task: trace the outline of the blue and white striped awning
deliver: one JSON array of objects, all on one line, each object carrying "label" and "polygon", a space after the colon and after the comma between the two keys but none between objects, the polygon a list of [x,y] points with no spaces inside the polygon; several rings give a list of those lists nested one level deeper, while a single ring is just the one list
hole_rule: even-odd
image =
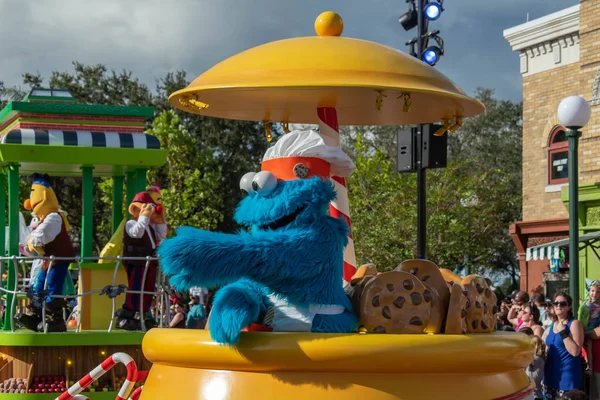
[{"label": "blue and white striped awning", "polygon": [[141,133],[128,133],[85,131],[40,130],[36,129],[15,129],[10,131],[0,139],[0,143],[5,144],[64,146],[98,147],[113,148],[154,149],[160,149],[160,141],[154,136]]},{"label": "blue and white striped awning", "polygon": [[[560,257],[560,248],[569,248],[569,239],[567,238],[540,245],[531,247],[526,249],[526,261],[535,260],[541,260],[548,259],[546,260],[559,259]],[[600,232],[594,232],[579,236],[579,249],[580,251],[589,246],[596,254],[596,249],[600,248]]]}]

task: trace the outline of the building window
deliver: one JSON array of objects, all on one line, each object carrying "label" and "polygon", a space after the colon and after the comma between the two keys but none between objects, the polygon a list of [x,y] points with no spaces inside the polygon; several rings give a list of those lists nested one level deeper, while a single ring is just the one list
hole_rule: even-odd
[{"label": "building window", "polygon": [[568,182],[568,141],[567,141],[565,128],[561,126],[557,126],[553,130],[550,136],[548,151],[548,177],[549,175],[548,184],[559,184]]}]

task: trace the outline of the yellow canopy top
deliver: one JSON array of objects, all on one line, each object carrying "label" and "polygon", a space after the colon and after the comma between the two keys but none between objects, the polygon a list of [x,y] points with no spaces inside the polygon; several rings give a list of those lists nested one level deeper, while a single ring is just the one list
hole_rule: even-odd
[{"label": "yellow canopy top", "polygon": [[481,103],[467,96],[462,90],[439,71],[412,56],[383,45],[363,40],[340,37],[344,23],[339,15],[329,11],[318,16],[314,26],[319,36],[287,39],[260,45],[226,59],[199,76],[186,88],[172,94],[168,100],[174,107],[197,114],[230,119],[298,123],[318,123],[316,108],[323,107],[336,107],[340,125],[393,125],[438,122],[446,121],[450,125],[455,121],[481,113],[485,109]]}]

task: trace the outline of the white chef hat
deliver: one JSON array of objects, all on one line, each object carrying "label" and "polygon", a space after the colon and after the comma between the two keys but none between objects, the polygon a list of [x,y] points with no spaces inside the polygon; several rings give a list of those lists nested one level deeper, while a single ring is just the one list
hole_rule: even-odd
[{"label": "white chef hat", "polygon": [[270,171],[280,180],[290,180],[315,176],[329,177],[334,176],[346,177],[351,175],[356,168],[349,156],[343,152],[341,148],[325,144],[322,137],[316,132],[311,130],[307,131],[296,130],[286,134],[277,141],[275,145],[267,150],[263,158],[262,170]]}]

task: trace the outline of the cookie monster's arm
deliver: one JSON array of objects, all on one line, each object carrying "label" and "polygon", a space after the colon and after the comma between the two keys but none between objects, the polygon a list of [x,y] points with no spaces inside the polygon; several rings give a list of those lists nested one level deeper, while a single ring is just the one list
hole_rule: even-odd
[{"label": "cookie monster's arm", "polygon": [[193,286],[208,287],[217,287],[244,278],[253,279],[266,284],[276,284],[293,278],[298,279],[300,270],[302,278],[310,279],[320,274],[323,268],[327,268],[333,263],[341,263],[346,237],[340,235],[341,231],[332,229],[328,221],[324,221],[324,225],[309,229],[295,229],[284,232],[272,231],[251,235],[245,232],[237,234],[228,234],[201,230],[189,227],[183,227],[177,230],[177,236],[164,241],[159,248],[162,269],[170,278],[171,284],[181,291]]}]

